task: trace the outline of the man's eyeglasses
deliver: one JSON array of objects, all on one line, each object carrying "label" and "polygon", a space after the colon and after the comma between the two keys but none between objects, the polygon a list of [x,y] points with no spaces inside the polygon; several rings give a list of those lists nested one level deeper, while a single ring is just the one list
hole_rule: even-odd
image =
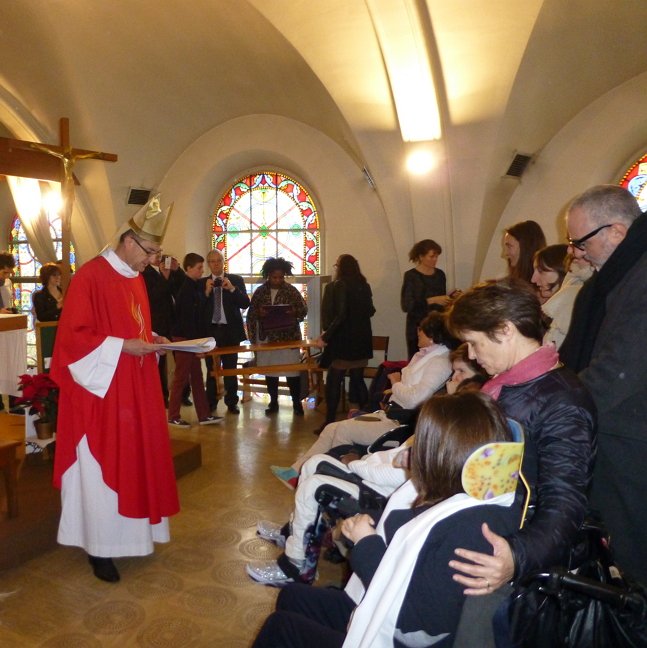
[{"label": "man's eyeglasses", "polygon": [[585,250],[585,242],[596,235],[602,230],[606,228],[610,227],[614,224],[605,224],[593,230],[586,235],[578,239],[573,239],[569,237],[567,239],[569,245],[580,250]]},{"label": "man's eyeglasses", "polygon": [[145,252],[147,256],[152,257],[154,257],[162,253],[162,249],[161,248],[156,250],[151,250],[143,246],[137,239],[133,237],[132,240]]}]

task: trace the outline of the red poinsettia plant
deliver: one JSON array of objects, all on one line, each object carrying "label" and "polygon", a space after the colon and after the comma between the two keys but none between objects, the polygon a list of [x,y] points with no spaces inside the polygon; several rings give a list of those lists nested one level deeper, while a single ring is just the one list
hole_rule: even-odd
[{"label": "red poinsettia plant", "polygon": [[25,374],[19,376],[20,380],[18,386],[22,391],[22,396],[16,399],[16,405],[30,405],[29,414],[38,414],[40,422],[48,422],[55,423],[57,418],[58,402],[58,398],[59,392],[57,384],[45,373],[40,373],[35,375]]}]

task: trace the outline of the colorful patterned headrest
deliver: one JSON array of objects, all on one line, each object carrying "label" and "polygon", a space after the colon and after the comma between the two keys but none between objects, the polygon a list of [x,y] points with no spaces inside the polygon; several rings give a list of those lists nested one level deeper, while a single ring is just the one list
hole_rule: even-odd
[{"label": "colorful patterned headrest", "polygon": [[515,421],[507,419],[514,441],[489,443],[479,447],[469,456],[464,465],[462,473],[462,485],[467,494],[477,499],[484,500],[515,491],[520,474],[524,444],[522,427]]}]

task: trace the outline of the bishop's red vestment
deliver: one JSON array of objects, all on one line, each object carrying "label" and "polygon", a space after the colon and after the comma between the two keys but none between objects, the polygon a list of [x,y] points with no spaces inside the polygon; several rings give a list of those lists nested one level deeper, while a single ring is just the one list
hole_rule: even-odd
[{"label": "bishop's red vestment", "polygon": [[[77,447],[85,435],[91,454],[100,466],[102,480],[117,496],[119,514],[127,518],[147,518],[152,525],[179,511],[179,506],[162,392],[154,353],[140,357],[120,352],[123,340],[135,338],[152,341],[149,306],[144,280],[137,272],[129,277],[117,271],[105,256],[99,256],[83,265],[75,275],[68,290],[62,315],[59,322],[50,374],[60,387],[54,478],[55,485],[60,488],[66,471],[77,462]],[[96,378],[88,367],[100,367],[108,363],[108,381],[98,368]]]}]

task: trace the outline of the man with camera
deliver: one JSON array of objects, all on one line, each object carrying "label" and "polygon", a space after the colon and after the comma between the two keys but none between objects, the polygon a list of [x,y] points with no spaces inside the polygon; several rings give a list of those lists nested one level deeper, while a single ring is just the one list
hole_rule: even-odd
[{"label": "man with camera", "polygon": [[[246,337],[241,311],[247,309],[250,303],[242,276],[224,273],[224,258],[220,251],[214,249],[207,254],[207,261],[211,273],[206,279],[205,289],[208,301],[206,310],[208,335],[213,336],[218,347],[239,345]],[[225,376],[224,381],[225,393],[224,400],[229,413],[238,414],[238,381],[236,376]],[[206,357],[207,373],[206,388],[207,398],[212,412],[217,406],[217,390],[212,371],[213,361],[211,357]],[[238,354],[224,354],[221,358],[223,369],[236,368]]]}]

